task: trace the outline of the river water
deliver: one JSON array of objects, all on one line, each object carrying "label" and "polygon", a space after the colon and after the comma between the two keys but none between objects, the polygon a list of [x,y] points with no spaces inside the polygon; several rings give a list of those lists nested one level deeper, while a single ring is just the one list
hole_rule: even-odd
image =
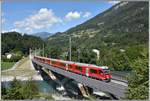
[{"label": "river water", "polygon": [[45,81],[34,81],[37,85],[39,89],[40,92],[47,93],[53,93],[57,91],[52,87],[55,85],[51,85],[49,84]]}]

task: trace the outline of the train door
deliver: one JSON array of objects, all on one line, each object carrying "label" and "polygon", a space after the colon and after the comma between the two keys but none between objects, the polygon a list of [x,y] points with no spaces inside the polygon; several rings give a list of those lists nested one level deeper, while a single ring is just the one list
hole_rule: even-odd
[{"label": "train door", "polygon": [[89,76],[89,68],[86,68],[86,76]]},{"label": "train door", "polygon": [[68,70],[68,64],[66,64],[66,70]]},{"label": "train door", "polygon": [[52,65],[52,61],[50,59],[50,65]]}]

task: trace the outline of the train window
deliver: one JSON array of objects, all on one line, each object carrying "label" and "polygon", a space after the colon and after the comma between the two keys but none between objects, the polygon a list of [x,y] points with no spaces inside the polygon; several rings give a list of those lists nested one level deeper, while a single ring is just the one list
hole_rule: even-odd
[{"label": "train window", "polygon": [[52,64],[55,64],[55,61],[51,61]]},{"label": "train window", "polygon": [[99,70],[99,74],[101,74],[102,76],[103,72],[104,71]]},{"label": "train window", "polygon": [[100,69],[99,72],[99,73],[103,73]]},{"label": "train window", "polygon": [[66,66],[66,64],[65,63],[61,63],[62,66]]},{"label": "train window", "polygon": [[111,73],[110,72],[110,70],[108,69],[104,69],[104,73],[107,74]]},{"label": "train window", "polygon": [[74,66],[68,65],[69,68],[72,68]]},{"label": "train window", "polygon": [[76,66],[76,70],[77,69],[80,71],[82,71],[82,67],[78,66]]},{"label": "train window", "polygon": [[90,69],[90,73],[97,73],[97,71],[93,69]]}]

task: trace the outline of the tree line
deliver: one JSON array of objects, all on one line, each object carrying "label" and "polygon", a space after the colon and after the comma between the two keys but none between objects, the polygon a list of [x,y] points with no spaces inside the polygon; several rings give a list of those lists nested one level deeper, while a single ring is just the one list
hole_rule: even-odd
[{"label": "tree line", "polygon": [[[30,48],[32,49],[41,48],[43,46],[44,42],[40,37],[36,37],[36,36],[24,34],[16,32],[5,32],[7,33],[2,33],[1,38],[2,42],[1,40],[2,44],[1,42],[2,49],[1,51],[2,57],[2,61],[14,61],[14,62],[19,60],[23,57],[21,56],[27,56],[29,53]],[[11,59],[7,59],[5,55],[6,53],[10,53],[14,55]]]},{"label": "tree line", "polygon": [[29,54],[29,50],[30,48],[34,49],[37,48],[41,48],[44,42],[40,37],[38,37],[31,35],[23,34],[22,36],[22,33],[14,32],[8,32],[6,33],[2,33],[1,40],[2,38],[2,54],[4,54],[8,52],[9,54],[9,52],[20,51],[24,54]]}]

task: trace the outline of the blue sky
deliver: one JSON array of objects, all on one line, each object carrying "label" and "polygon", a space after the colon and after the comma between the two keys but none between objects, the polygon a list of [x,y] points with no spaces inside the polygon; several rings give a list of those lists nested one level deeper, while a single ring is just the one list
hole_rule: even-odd
[{"label": "blue sky", "polygon": [[63,0],[63,2],[59,2],[59,0],[55,1],[57,2],[52,1],[48,1],[40,0],[40,2],[30,1],[27,0],[23,2],[19,2],[15,0],[6,0],[6,1],[2,3],[2,30],[3,32],[14,31],[18,31],[18,32],[30,34],[38,32],[48,32],[53,33],[66,31],[68,29],[84,22],[100,13],[101,13],[112,6],[118,2],[113,2],[103,1],[101,0],[92,2],[90,1],[85,2],[81,1],[75,2],[76,1],[66,0],[68,1]]}]

